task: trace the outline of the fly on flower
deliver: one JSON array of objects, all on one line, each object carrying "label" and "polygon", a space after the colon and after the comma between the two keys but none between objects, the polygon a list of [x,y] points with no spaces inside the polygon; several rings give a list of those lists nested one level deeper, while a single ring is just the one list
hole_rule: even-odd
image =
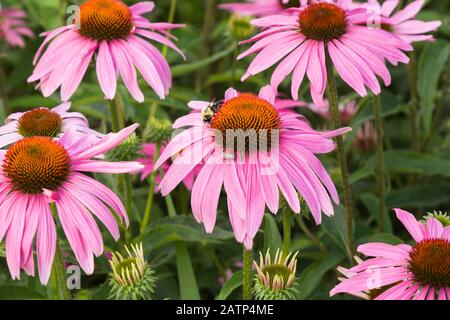
[{"label": "fly on flower", "polygon": [[141,15],[153,11],[155,6],[153,2],[141,2],[129,7],[124,3],[118,0],[87,0],[80,6],[79,15],[79,25],[75,24],[64,26],[43,34],[45,39],[34,59],[35,69],[27,81],[32,82],[37,81],[40,89],[45,97],[52,95],[57,89],[61,87],[61,100],[66,101],[74,94],[81,82],[92,60],[96,57],[96,73],[101,88],[106,98],[111,100],[116,96],[117,82],[119,74],[132,97],[139,102],[144,102],[144,95],[139,87],[136,69],[140,72],[145,80],[161,99],[165,98],[172,84],[172,78],[170,68],[164,56],[147,40],[151,40],[172,48],[184,57],[182,53],[169,38],[168,30],[182,27],[184,25],[159,22],[150,22]]},{"label": "fly on flower", "polygon": [[202,101],[190,101],[189,106],[196,111],[177,120],[174,124],[175,129],[189,127],[170,141],[155,165],[156,170],[169,158],[175,156],[174,160],[160,184],[161,191],[164,196],[168,194],[201,163],[201,169],[195,179],[192,190],[191,205],[196,221],[204,224],[207,233],[212,233],[216,222],[217,208],[221,191],[223,186],[227,196],[229,217],[237,242],[244,243],[247,248],[252,248],[254,238],[261,224],[266,205],[273,214],[279,210],[279,193],[282,194],[294,212],[300,213],[299,192],[307,203],[317,224],[321,223],[321,213],[331,216],[334,211],[330,197],[339,204],[339,198],[335,187],[328,173],[315,154],[322,154],[332,152],[336,146],[330,138],[347,133],[351,128],[344,128],[329,132],[318,132],[311,128],[306,119],[287,109],[285,104],[277,103],[276,96],[271,87],[266,85],[257,96],[250,93],[239,93],[231,88],[227,90],[223,99],[211,116],[211,120],[206,122],[204,118],[205,110],[211,109],[211,103]]}]

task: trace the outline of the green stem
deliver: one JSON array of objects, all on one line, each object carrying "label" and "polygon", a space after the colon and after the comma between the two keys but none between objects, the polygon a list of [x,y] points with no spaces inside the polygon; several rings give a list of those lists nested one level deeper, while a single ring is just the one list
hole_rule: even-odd
[{"label": "green stem", "polygon": [[[146,206],[143,219],[141,223],[140,231],[142,235],[144,233],[149,223],[151,215],[151,212],[153,204],[155,185],[157,175],[157,171],[153,171],[150,176],[149,179],[149,187]],[[153,163],[157,163],[156,162],[159,157],[160,153],[160,143],[156,143],[155,148]]]},{"label": "green stem", "polygon": [[[52,282],[52,287],[54,291],[54,300],[70,300],[71,296],[67,286],[66,270],[65,270],[63,258],[60,246],[57,240],[55,254],[52,267],[52,272],[51,276]],[[58,216],[57,209],[55,204],[51,204],[51,211],[55,219]]]},{"label": "green stem", "polygon": [[[173,23],[173,22],[175,18],[176,11],[177,5],[177,0],[172,0],[171,3],[169,11],[168,22],[169,23]],[[167,55],[168,46],[164,46],[162,50],[162,53],[165,58]]]},{"label": "green stem", "polygon": [[384,135],[384,131],[381,110],[381,100],[379,95],[373,95],[373,108],[375,119],[376,137],[377,135],[376,144],[376,175],[377,185],[379,200],[379,228],[380,232],[383,232],[385,223],[384,221],[385,215],[385,185],[384,154],[383,147]]},{"label": "green stem", "polygon": [[114,99],[109,101],[109,107],[111,118],[112,131],[117,132],[126,126],[125,125],[124,104],[121,95],[117,92],[116,95]]},{"label": "green stem", "polygon": [[[335,139],[336,141],[338,156],[341,172],[344,190],[346,213],[347,234],[348,242],[348,251],[349,259],[351,260],[355,252],[355,245],[353,231],[354,228],[353,223],[352,193],[350,183],[347,160],[346,159],[344,145],[342,136],[337,136]],[[328,55],[326,60],[327,64],[327,93],[335,129],[341,128],[341,120],[338,101],[338,93],[333,71],[333,65],[330,57]]]},{"label": "green stem", "polygon": [[[177,5],[177,0],[171,0],[171,4],[170,6],[168,19],[168,23],[173,23],[175,17]],[[158,101],[153,101],[150,107],[149,116],[148,114],[147,124],[151,123],[150,122],[155,116],[158,105]],[[162,53],[163,57],[167,57],[168,49],[167,45],[162,48]]]},{"label": "green stem", "polygon": [[415,151],[419,151],[420,147],[419,133],[418,130],[419,126],[417,114],[418,104],[418,100],[417,77],[417,61],[415,52],[410,52],[410,62],[408,65],[408,74],[410,90],[411,95],[410,108],[411,126],[412,142],[412,146]]},{"label": "green stem", "polygon": [[247,250],[244,246],[243,253],[243,300],[252,300],[251,287],[252,289],[252,272],[253,254],[252,250]]},{"label": "green stem", "polygon": [[283,247],[282,251],[283,257],[285,257],[289,254],[290,250],[291,236],[291,221],[292,215],[289,209],[285,209],[283,213],[282,219],[283,223]]}]

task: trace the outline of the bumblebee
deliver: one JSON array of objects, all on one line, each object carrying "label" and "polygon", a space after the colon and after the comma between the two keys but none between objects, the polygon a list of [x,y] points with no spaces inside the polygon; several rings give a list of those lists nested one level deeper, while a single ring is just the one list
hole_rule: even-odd
[{"label": "bumblebee", "polygon": [[202,117],[204,122],[210,124],[214,116],[223,104],[224,101],[222,100],[217,101],[213,100],[202,112]]}]

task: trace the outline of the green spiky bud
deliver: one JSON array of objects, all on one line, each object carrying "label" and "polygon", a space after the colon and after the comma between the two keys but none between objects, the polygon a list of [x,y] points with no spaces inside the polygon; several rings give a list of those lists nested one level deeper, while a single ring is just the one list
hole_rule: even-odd
[{"label": "green spiky bud", "polygon": [[246,16],[241,16],[234,14],[230,16],[228,23],[229,28],[234,38],[239,40],[248,38],[250,36],[255,33],[256,29],[251,23],[252,17]]},{"label": "green spiky bud", "polygon": [[257,271],[255,278],[255,283],[252,292],[256,300],[295,300],[298,298],[299,292],[296,281],[296,275],[297,259],[298,251],[294,254],[291,253],[286,256],[283,255],[282,251],[278,250],[273,260],[268,249],[268,251],[264,257],[260,251],[260,261],[258,265],[255,260],[254,265]]},{"label": "green spiky bud", "polygon": [[450,226],[450,217],[447,212],[438,211],[434,211],[432,212],[428,212],[427,215],[422,218],[422,222],[426,223],[428,219],[433,218],[434,218],[440,222],[443,226],[444,227]]},{"label": "green spiky bud", "polygon": [[172,124],[169,120],[152,118],[149,122],[144,132],[144,138],[146,142],[157,143],[162,143],[170,139],[173,131]]},{"label": "green spiky bud", "polygon": [[137,159],[142,156],[140,153],[142,148],[140,140],[135,133],[131,134],[124,142],[112,150],[107,154],[107,159],[110,161],[132,161]]},{"label": "green spiky bud", "polygon": [[112,257],[109,261],[113,272],[110,275],[110,295],[109,299],[116,300],[151,300],[151,297],[154,292],[156,279],[154,275],[154,272],[147,263],[144,257],[142,243],[138,245],[131,245],[131,250],[125,246],[127,256],[123,256],[118,252],[112,253]]}]

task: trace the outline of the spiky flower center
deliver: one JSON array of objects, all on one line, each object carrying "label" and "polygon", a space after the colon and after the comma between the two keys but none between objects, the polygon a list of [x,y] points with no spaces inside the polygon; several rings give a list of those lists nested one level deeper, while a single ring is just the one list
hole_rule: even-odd
[{"label": "spiky flower center", "polygon": [[32,137],[21,140],[12,146],[6,154],[3,166],[3,172],[11,181],[15,189],[27,194],[37,194],[42,193],[44,189],[56,191],[66,179],[70,173],[70,158],[66,150],[58,143],[48,137]]},{"label": "spiky flower center", "polygon": [[230,135],[237,140],[241,139],[240,135],[245,135],[246,150],[249,151],[249,144],[256,144],[256,148],[266,142],[268,148],[270,146],[273,130],[280,130],[280,117],[278,111],[267,101],[252,94],[240,94],[240,95],[225,102],[218,110],[213,117],[211,123],[211,128],[217,130],[221,135],[222,140],[225,145],[230,141]]},{"label": "spiky flower center", "polygon": [[42,136],[54,138],[61,132],[62,126],[62,120],[61,116],[57,113],[47,109],[41,108],[43,109],[36,109],[25,113],[19,118],[18,123],[18,130],[20,134],[24,137]]},{"label": "spiky flower center", "polygon": [[282,280],[283,284],[287,284],[292,276],[292,270],[291,270],[285,265],[280,264],[278,265],[269,265],[262,269],[262,272],[267,275],[268,274],[269,275],[269,279],[273,279],[272,280],[278,277]]},{"label": "spiky flower center", "polygon": [[279,0],[280,5],[284,8],[287,9],[287,8],[296,7],[298,8],[300,5],[300,0],[289,0],[286,4],[284,0]]},{"label": "spiky flower center", "polygon": [[329,41],[334,39],[338,39],[347,31],[346,12],[340,7],[331,3],[316,3],[309,6],[302,11],[299,16],[299,20],[300,32],[308,38],[313,40],[322,41]]},{"label": "spiky flower center", "polygon": [[80,33],[84,36],[97,40],[106,40],[121,39],[127,37],[133,29],[132,13],[126,4],[118,0],[89,0],[80,6]]},{"label": "spiky flower center", "polygon": [[409,269],[413,274],[416,281],[425,285],[429,285],[435,288],[450,287],[450,241],[443,239],[426,239],[416,244],[416,245],[410,253]]}]

